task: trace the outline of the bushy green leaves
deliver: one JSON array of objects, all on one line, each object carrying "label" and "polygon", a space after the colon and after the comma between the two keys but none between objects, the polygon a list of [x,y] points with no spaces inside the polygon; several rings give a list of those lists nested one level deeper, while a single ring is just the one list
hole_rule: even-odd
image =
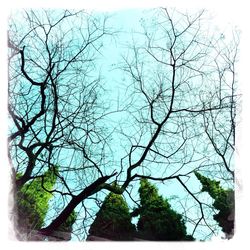
[{"label": "bushy green leaves", "polygon": [[[45,173],[26,184],[17,192],[17,202],[18,224],[19,227],[26,228],[27,232],[34,230],[39,230],[44,226],[45,218],[49,208],[49,201],[53,195],[50,192],[53,188],[56,182],[59,166],[55,166],[52,168],[48,169]],[[59,232],[69,233],[68,238],[65,240],[70,240],[70,234],[72,231],[72,227],[77,218],[77,214],[74,210],[70,215],[65,222],[64,221],[58,229],[58,233]],[[18,173],[17,172],[16,179],[21,178],[22,174]],[[66,239],[58,237],[59,240],[64,240]]]},{"label": "bushy green leaves", "polygon": [[198,179],[201,183],[202,185],[202,190],[200,191],[206,192],[210,193],[209,194],[214,200],[213,207],[220,211],[218,213],[214,215],[214,218],[222,228],[222,231],[226,233],[228,235],[232,235],[234,226],[234,191],[231,189],[224,189],[220,186],[220,182],[218,181],[212,180],[204,176],[197,172],[195,172],[195,174]]},{"label": "bushy green leaves", "polygon": [[131,223],[131,219],[129,209],[125,201],[121,195],[110,193],[105,199],[102,206],[96,216],[95,220],[91,226],[89,231],[90,235],[93,235],[107,238],[111,240],[130,240],[135,230],[135,226]]},{"label": "bushy green leaves", "polygon": [[171,207],[167,199],[163,199],[163,197],[158,194],[158,190],[146,179],[142,179],[140,183],[139,193],[140,195],[141,204],[140,213],[139,211],[140,217],[138,223],[138,231],[139,237],[149,240],[171,241],[184,240],[193,240],[192,236],[188,236],[186,232],[186,227],[183,219],[181,215],[174,211]]},{"label": "bushy green leaves", "polygon": [[[186,233],[186,227],[182,216],[172,209],[168,201],[158,194],[158,191],[155,186],[151,184],[147,179],[141,179],[139,191],[140,197],[140,207],[136,208],[134,212],[129,213],[129,209],[125,201],[121,195],[110,193],[105,199],[102,206],[96,216],[96,218],[90,228],[89,233],[91,235],[110,239],[111,240],[131,240],[134,238],[139,238],[147,240],[177,241],[178,240],[194,240],[194,238]],[[131,222],[131,216],[139,216],[139,219],[136,232],[135,227]]]},{"label": "bushy green leaves", "polygon": [[[56,174],[58,171],[58,167],[53,167],[55,168],[47,170],[41,177],[38,177],[23,186],[17,193],[17,204],[18,214],[20,218],[20,223],[27,223],[27,219],[29,225],[34,229],[40,229],[44,224],[44,220],[49,207],[48,203],[52,195],[47,191],[51,191],[55,183],[57,178]],[[17,178],[20,178],[20,175],[17,175]],[[25,218],[25,222],[23,221]]]}]

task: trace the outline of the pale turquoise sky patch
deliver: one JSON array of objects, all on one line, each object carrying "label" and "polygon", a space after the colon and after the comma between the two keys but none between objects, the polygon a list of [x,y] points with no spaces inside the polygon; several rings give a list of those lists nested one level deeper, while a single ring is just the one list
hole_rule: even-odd
[{"label": "pale turquoise sky patch", "polygon": [[[128,50],[131,45],[139,46],[143,46],[145,42],[142,34],[143,30],[141,26],[144,22],[150,22],[150,20],[155,18],[154,11],[138,9],[134,10],[124,10],[113,13],[106,13],[111,15],[107,25],[118,33],[103,40],[103,48],[98,56],[95,67],[98,75],[100,71],[103,82],[103,86],[106,91],[100,98],[111,103],[107,111],[116,111],[117,107],[117,99],[120,103],[119,108],[124,106],[131,96],[131,90],[128,88],[132,86],[131,80],[122,69],[122,57],[130,59],[134,56]],[[107,165],[107,173],[109,173],[119,165],[122,157],[126,156],[130,146],[129,141],[122,135],[118,133],[118,125],[125,127],[125,132],[135,137],[130,140],[135,141],[139,136],[130,119],[130,114],[126,111],[122,111],[113,113],[105,117],[107,127],[110,131],[115,130],[111,143],[111,147],[113,160],[112,165]],[[186,210],[183,204],[186,204],[190,209],[190,215],[197,216],[191,211],[197,204],[189,204],[193,201],[184,198],[185,193],[183,189],[175,180],[159,184],[159,192],[166,198],[170,198],[171,205],[181,213]],[[138,173],[149,173],[150,170],[153,175],[172,174],[177,164],[173,160],[172,164],[166,165],[166,169],[159,168],[157,164],[151,163],[145,163],[145,165],[137,169]],[[197,150],[194,155],[192,164],[187,163],[180,171],[184,174],[193,168],[202,165],[203,161],[198,152],[200,147],[204,147],[203,137],[195,146]],[[198,192],[200,186],[198,181],[193,177],[183,179],[194,193]],[[145,59],[145,64],[148,63],[146,68],[150,74],[158,71],[154,59]],[[146,145],[150,139],[150,128],[153,132],[155,127],[146,128],[139,144]],[[72,152],[68,152],[62,155],[60,159],[63,165],[68,166],[72,165],[71,158]],[[174,131],[172,137],[161,138],[161,143],[167,145],[166,147],[176,140]],[[133,163],[140,157],[141,152],[139,148],[133,155]],[[124,173],[119,177],[118,182],[123,180],[127,165],[126,160],[124,163]],[[191,233],[194,227],[191,223],[187,223],[188,233]],[[133,189],[133,194],[138,197],[136,194],[138,189],[138,180]],[[175,125],[175,119],[172,123],[167,125],[169,130],[174,129]],[[132,208],[134,205],[130,198],[125,194],[127,201]],[[137,105],[141,104],[142,99],[138,97],[133,104]],[[146,78],[149,82],[147,87],[150,89],[154,87],[150,82],[151,78]],[[77,180],[72,178],[71,186],[78,185]],[[193,133],[196,129],[191,129],[187,133],[187,137]],[[177,196],[185,201],[182,204],[176,200]],[[192,149],[186,149],[187,160],[188,162],[188,156]],[[72,163],[76,165],[80,164],[77,158]],[[190,98],[187,103],[195,102],[195,100]],[[86,202],[90,207],[92,202],[91,200]],[[198,84],[198,80],[194,80],[193,85]],[[198,232],[194,236],[199,238],[200,236]],[[93,14],[99,16],[103,14],[102,13]],[[192,139],[189,145],[192,146]],[[179,105],[184,105],[181,101]],[[204,195],[204,199],[209,198]],[[174,150],[170,147],[169,151]],[[62,205],[59,200],[58,204]],[[54,212],[58,213],[58,211],[50,211]],[[102,193],[101,197],[104,197]]]}]

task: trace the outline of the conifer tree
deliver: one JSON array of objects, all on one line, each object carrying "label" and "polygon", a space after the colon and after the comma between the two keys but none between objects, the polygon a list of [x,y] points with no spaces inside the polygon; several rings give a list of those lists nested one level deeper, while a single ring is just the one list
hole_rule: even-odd
[{"label": "conifer tree", "polygon": [[115,194],[111,192],[107,196],[104,201],[100,209],[97,214],[95,219],[89,230],[89,236],[96,236],[106,238],[112,240],[131,240],[135,231],[135,226],[131,222],[131,218],[128,206],[126,202],[121,195]]},{"label": "conifer tree", "polygon": [[[34,238],[33,230],[40,230],[45,223],[45,218],[49,208],[49,201],[52,197],[52,194],[48,191],[51,191],[55,185],[58,173],[58,166],[54,166],[49,169],[40,177],[38,177],[23,186],[17,193],[17,225],[19,232],[26,234],[26,240],[31,240],[38,239],[36,235]],[[53,240],[70,240],[71,236],[72,226],[75,221],[77,216],[74,210],[66,221],[58,228],[58,232],[64,232],[64,238],[57,234],[58,237],[52,237]],[[16,177],[17,179],[22,176],[19,172]],[[39,240],[43,238],[40,236]],[[65,234],[67,236],[65,239]]]},{"label": "conifer tree", "polygon": [[[57,177],[56,175],[58,171],[58,167],[57,166],[47,170],[41,177],[36,178],[30,182],[24,185],[17,193],[17,207],[18,227],[29,227],[30,229],[37,230],[41,228],[44,224],[44,220],[49,207],[48,202],[53,195],[47,191],[51,191],[56,181]],[[17,178],[20,178],[21,174],[17,174]]]},{"label": "conifer tree", "polygon": [[137,227],[138,231],[138,237],[148,240],[170,241],[189,240],[194,240],[192,236],[186,234],[186,227],[183,219],[181,215],[174,211],[171,207],[167,199],[163,199],[163,197],[158,194],[158,191],[155,186],[150,183],[147,179],[141,179],[139,191],[140,197],[141,206],[139,210],[139,215],[140,215]]},{"label": "conifer tree", "polygon": [[218,213],[214,215],[214,219],[218,222],[219,226],[222,227],[222,231],[225,233],[227,238],[231,238],[233,234],[234,224],[234,191],[231,189],[224,189],[220,186],[220,182],[218,181],[212,180],[204,176],[197,172],[195,172],[195,174],[198,179],[201,182],[202,186],[202,190],[200,191],[207,192],[208,192],[210,196],[214,199],[213,205],[215,209],[219,210],[219,212]]}]

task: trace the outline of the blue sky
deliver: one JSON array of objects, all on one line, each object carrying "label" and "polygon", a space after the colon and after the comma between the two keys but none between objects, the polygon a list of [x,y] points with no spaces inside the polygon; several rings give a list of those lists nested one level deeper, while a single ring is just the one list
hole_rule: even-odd
[{"label": "blue sky", "polygon": [[[98,66],[100,67],[100,71],[103,77],[105,83],[104,87],[107,92],[102,98],[112,100],[110,104],[114,103],[114,108],[111,104],[110,110],[116,110],[117,98],[121,98],[121,106],[123,105],[123,101],[128,97],[125,91],[130,84],[130,80],[123,72],[120,67],[120,63],[123,56],[127,57],[128,47],[131,43],[140,44],[144,44],[143,36],[140,34],[143,30],[141,25],[144,19],[146,20],[152,16],[154,12],[153,10],[137,9],[130,9],[115,12],[107,13],[110,17],[108,24],[113,30],[118,31],[115,37],[104,40],[104,48],[101,53],[97,68],[99,70]],[[175,180],[159,184],[158,183],[159,193],[165,197],[170,199],[170,201],[175,208],[182,210],[176,198],[184,196],[183,189]],[[124,146],[127,146],[123,142],[123,137],[116,135],[119,137],[114,137],[112,142],[114,158],[114,164],[119,164],[121,158],[125,156]],[[107,121],[111,127],[117,128],[115,127],[121,123],[122,127],[125,123],[127,112],[118,112],[107,117]],[[59,164],[61,163],[66,166],[71,164],[71,159],[70,154],[61,155]],[[199,184],[195,178],[192,178],[188,180],[190,186],[197,186]],[[137,191],[139,182],[133,189],[133,194],[138,197]],[[127,201],[132,208],[134,205],[128,196],[125,194]],[[52,210],[47,216],[49,217],[56,212]],[[151,171],[153,175],[157,173],[157,168]],[[57,203],[59,207],[63,205],[58,199]],[[87,202],[89,207],[93,206],[91,201]],[[189,234],[192,230],[192,226],[188,226]],[[74,180],[71,184],[74,187]],[[143,139],[147,144],[147,139]],[[77,161],[72,163],[78,164]],[[46,224],[50,221],[49,219]]]},{"label": "blue sky", "polygon": [[[97,73],[100,71],[104,82],[104,87],[107,92],[101,97],[105,101],[107,100],[111,105],[108,111],[116,110],[117,103],[117,99],[120,98],[121,107],[129,100],[134,91],[129,89],[133,86],[131,80],[123,71],[122,57],[128,58],[128,60],[133,60],[133,55],[129,51],[130,45],[139,46],[143,46],[145,42],[142,33],[144,32],[141,26],[144,22],[149,25],[152,19],[158,21],[153,10],[133,9],[135,10],[126,10],[107,14],[111,14],[110,19],[106,25],[118,33],[112,37],[106,38],[103,42],[104,48],[101,52],[95,66]],[[113,152],[114,161],[107,171],[118,168],[121,158],[125,156],[130,148],[130,138],[120,134],[118,125],[123,128],[125,133],[132,135],[131,141],[132,145],[136,140],[141,140],[140,145],[146,145],[150,139],[151,135],[150,130],[155,130],[154,126],[146,127],[141,138],[139,134],[144,128],[138,131],[133,130],[139,128],[133,123],[131,113],[124,111],[107,116],[107,127],[109,130],[116,129],[112,138],[111,149]],[[164,197],[168,198],[176,210],[181,213],[185,210],[182,203],[177,202],[177,196],[183,201],[186,194],[181,186],[175,180],[159,185],[160,192]],[[182,161],[182,154],[171,162],[173,164],[167,164],[166,169],[155,164],[148,165],[146,170],[146,163],[143,168],[138,169],[139,173],[149,173],[149,170],[153,176],[160,176],[172,173],[179,167],[178,163]],[[158,69],[157,65],[152,58],[143,58],[144,54],[139,54],[146,66],[145,74],[148,72],[149,76],[145,75],[146,80],[148,80],[148,85],[147,87],[150,91],[153,87],[154,74],[151,78],[151,74],[158,73]],[[72,152],[65,152],[60,155],[58,164],[66,166],[71,166],[72,164],[79,165],[77,161],[77,156],[71,163],[71,156]],[[172,137],[161,138],[161,143],[166,144],[167,150],[165,150],[170,152],[174,150],[170,144],[179,138],[172,133]],[[190,190],[194,188],[194,192],[199,192],[199,183],[194,177],[187,179]],[[137,106],[141,109],[143,99],[139,95],[135,95],[136,99],[129,108],[130,110]],[[197,162],[192,161],[191,169],[200,165],[203,159],[199,159],[199,154],[194,154],[194,158]],[[140,157],[141,152],[139,148],[133,155],[133,163]],[[73,187],[78,184],[76,176],[69,177],[73,180],[68,183]],[[185,166],[181,171],[185,173],[190,170],[189,164],[184,164]],[[134,186],[132,192],[137,197],[138,182]],[[186,205],[188,204],[190,208],[197,206],[197,204],[192,205],[190,200],[184,200]],[[169,130],[175,130],[174,120],[168,127]],[[192,232],[193,226],[187,223],[188,229],[188,233]],[[127,200],[130,206],[135,206],[127,195]],[[192,100],[188,100],[184,105],[191,105]],[[49,213],[48,216],[54,213],[58,214],[58,209]],[[60,200],[55,202],[60,206],[64,205]],[[196,210],[190,213],[196,218]],[[91,201],[87,201],[89,207],[93,206]],[[197,79],[193,85],[195,86],[200,83]],[[201,142],[196,150],[204,146]],[[199,233],[193,236],[200,238]],[[189,150],[184,153],[189,155]],[[124,179],[124,174],[119,178]],[[158,33],[157,38],[162,36]],[[62,28],[67,29],[67,25]],[[83,178],[79,176],[79,181]],[[22,22],[18,24],[22,26]],[[192,131],[187,132],[192,134]]]},{"label": "blue sky", "polygon": [[[147,21],[151,16],[152,18],[154,10],[136,9],[128,10],[124,10],[115,12],[111,12],[110,25],[114,30],[118,30],[116,37],[106,46],[104,51],[102,51],[103,59],[100,60],[100,64],[102,69],[102,74],[106,83],[105,86],[107,93],[104,97],[114,100],[114,107],[115,109],[118,96],[122,100],[126,98],[125,92],[124,92],[129,84],[129,80],[120,69],[120,63],[122,56],[126,56],[128,47],[133,42],[136,44],[143,44],[144,42],[143,37],[138,33],[143,32],[141,25],[144,19]],[[185,193],[181,185],[174,180],[158,184],[159,189],[159,193],[165,197],[170,199],[171,204],[181,213],[183,209],[176,198],[179,197],[187,206],[191,206],[192,201],[185,198]],[[123,137],[114,137],[112,143],[116,145],[114,148],[114,154],[115,162],[119,163],[120,159],[124,156],[125,152],[123,146],[125,145],[121,143]],[[117,126],[120,121],[124,122],[124,115],[126,121],[126,112],[119,112],[107,118],[114,121],[113,126],[111,122],[110,125],[115,127],[117,121]],[[200,186],[196,178],[193,177],[187,180],[190,188],[194,190],[194,192],[198,192]],[[187,223],[188,231],[190,234],[193,229],[192,225]],[[138,182],[133,189],[135,196],[138,188]],[[133,207],[131,201],[127,195],[125,194],[128,203]],[[152,174],[156,174],[158,170],[151,168]],[[202,198],[205,200],[210,199],[205,193]],[[198,234],[197,232],[196,237],[203,237]]]},{"label": "blue sky", "polygon": [[[134,15],[138,11],[132,11],[126,12],[128,11],[122,11],[118,16],[114,15],[111,19],[116,20],[115,25],[116,23],[117,27],[122,26],[128,30],[132,30],[139,26],[139,19],[140,21],[139,15]],[[115,45],[115,43],[110,43],[113,45],[108,49],[110,50],[106,50],[104,56],[106,61],[107,59],[111,61],[112,61],[111,66],[113,65],[118,58],[119,60],[120,53],[120,49],[118,49]],[[117,70],[111,70],[113,71],[109,72],[109,76],[107,80],[105,81],[112,81],[112,84],[111,93],[115,94],[114,93],[116,92],[112,92],[112,87],[113,89],[115,84],[119,85],[123,84],[121,82],[120,76]],[[126,40],[130,41],[130,34],[123,34],[125,35],[120,35],[120,37],[117,42],[117,43],[121,44],[122,43],[126,43]],[[164,187],[160,187],[160,191],[162,194],[165,193]],[[116,119],[119,119],[119,114],[118,116]],[[178,188],[177,186],[173,189]],[[119,151],[118,154],[119,156]]]}]

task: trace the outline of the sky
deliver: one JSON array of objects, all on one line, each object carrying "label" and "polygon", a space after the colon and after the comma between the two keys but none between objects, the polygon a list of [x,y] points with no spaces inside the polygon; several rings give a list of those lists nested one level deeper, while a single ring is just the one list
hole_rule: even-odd
[{"label": "sky", "polygon": [[[246,16],[244,12],[245,10],[244,5],[240,6],[236,6],[236,2],[225,1],[219,6],[214,3],[214,5],[211,3],[214,1],[209,1],[211,6],[212,10],[216,10],[219,14],[215,20],[217,20],[218,25],[223,25],[229,21],[233,23],[237,23],[244,30],[246,22],[244,20],[242,23],[242,18]],[[117,1],[108,4],[109,1],[105,1],[107,4],[100,6],[100,2],[98,3],[95,1],[91,1],[91,3],[85,3],[90,5],[91,8],[96,9],[104,10],[129,8],[134,7],[144,7],[146,6],[145,2],[151,2],[150,5],[154,1],[139,1],[135,3],[127,3],[131,1],[126,1],[126,3],[118,4]],[[246,155],[247,152],[245,152],[247,144],[245,134],[247,134],[247,126],[248,122],[246,116],[247,118],[246,107],[242,112],[243,122],[241,131],[239,134],[240,155],[243,156],[238,159],[239,164],[243,163],[244,166],[244,153]],[[3,108],[6,102],[6,89],[2,84],[1,89],[1,110],[1,114],[5,114],[7,112]],[[39,1],[35,4],[31,4],[30,2],[22,1],[22,5],[26,7],[30,7],[33,5],[37,5],[34,7],[43,6],[47,7],[49,4],[45,3],[47,1]],[[1,75],[4,83],[7,79],[3,77],[5,72],[7,71],[6,64],[2,56],[1,61],[2,68]],[[69,3],[63,1],[57,2],[59,1],[54,1],[54,3],[49,6],[54,7],[58,7],[69,6]],[[6,131],[6,124],[1,124],[1,138],[3,142],[6,135],[2,132]],[[203,7],[200,1],[193,1],[188,7],[192,6],[199,7]],[[135,20],[129,18],[125,14],[124,19],[130,20],[130,23],[126,22],[126,25],[134,26]],[[246,34],[242,34],[243,52],[244,50],[244,43],[246,46],[248,40]],[[172,1],[172,5],[179,7],[178,5],[182,7],[187,4],[188,0],[184,5],[176,1]],[[239,169],[241,176],[244,176],[249,173],[246,169]],[[242,86],[244,93],[249,93],[244,80],[241,82],[244,82]],[[247,79],[246,76],[244,71],[240,69],[241,74],[239,79]],[[21,6],[20,2],[12,1],[12,6],[17,7]],[[246,60],[246,52],[241,56],[241,60]],[[5,144],[2,145],[1,152],[6,152]],[[248,106],[248,100],[245,99],[244,107]],[[247,183],[245,180],[243,189],[247,189]],[[4,44],[4,35],[1,39],[2,44]],[[75,6],[81,6],[78,2],[74,1],[76,2]],[[123,20],[119,16],[119,20],[123,23]],[[5,166],[7,163],[7,159],[5,159]],[[240,193],[239,198],[244,195]],[[238,182],[242,183],[243,178]],[[157,1],[160,2],[168,2],[166,1]],[[241,1],[237,1],[238,4]],[[74,5],[70,5],[71,8]],[[109,54],[108,50],[106,54]],[[205,5],[210,5],[206,3]],[[243,67],[245,65],[242,63]],[[9,185],[5,183],[6,186]],[[7,197],[4,198],[7,200]],[[244,200],[242,203],[244,204]],[[115,79],[115,73],[114,76]]]}]

